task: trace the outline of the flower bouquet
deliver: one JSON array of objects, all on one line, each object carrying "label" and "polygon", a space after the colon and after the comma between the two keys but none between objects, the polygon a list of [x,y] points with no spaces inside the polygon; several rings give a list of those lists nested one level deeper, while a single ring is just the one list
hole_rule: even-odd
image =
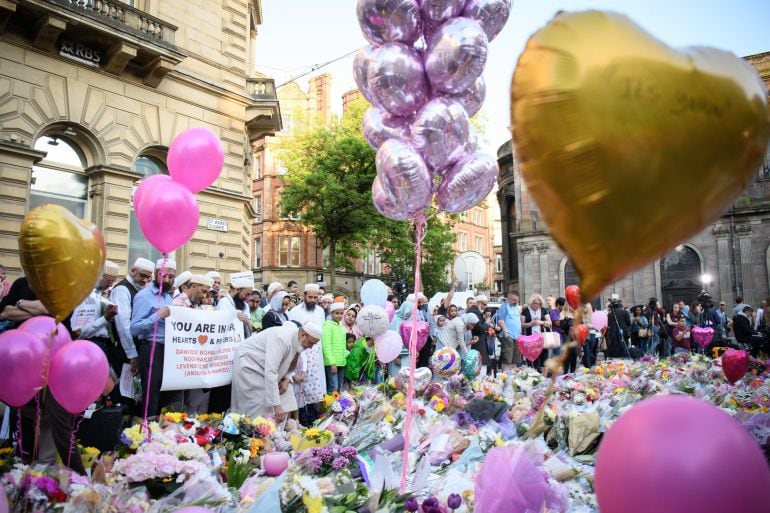
[{"label": "flower bouquet", "polygon": [[333,433],[327,429],[309,428],[304,430],[299,434],[294,433],[289,437],[293,448],[296,452],[305,451],[312,448],[319,448],[330,444],[334,437]]}]

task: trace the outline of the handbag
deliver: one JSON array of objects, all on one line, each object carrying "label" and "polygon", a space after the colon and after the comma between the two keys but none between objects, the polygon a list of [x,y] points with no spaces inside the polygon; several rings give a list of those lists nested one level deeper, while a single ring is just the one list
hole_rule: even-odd
[{"label": "handbag", "polygon": [[559,333],[551,331],[543,331],[542,335],[544,343],[543,346],[544,349],[553,349],[561,347],[561,339]]},{"label": "handbag", "polygon": [[641,338],[647,338],[649,337],[648,328],[640,328],[638,331],[638,337]]}]

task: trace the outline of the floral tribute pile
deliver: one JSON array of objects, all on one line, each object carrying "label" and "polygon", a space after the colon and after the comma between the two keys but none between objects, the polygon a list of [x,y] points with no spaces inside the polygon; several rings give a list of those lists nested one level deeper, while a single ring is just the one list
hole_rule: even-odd
[{"label": "floral tribute pile", "polygon": [[[724,377],[719,360],[697,355],[678,355],[668,360],[611,361],[552,380],[529,368],[471,380],[461,374],[432,380],[416,398],[416,418],[408,450],[410,471],[407,494],[399,494],[406,398],[393,380],[324,397],[322,418],[312,428],[304,428],[289,420],[282,429],[271,418],[252,418],[236,413],[190,416],[182,412],[166,412],[144,430],[137,424],[123,431],[119,448],[106,454],[89,447],[79,448],[90,474],[82,477],[61,467],[24,466],[6,449],[0,449],[0,484],[9,499],[10,512],[104,513],[108,512],[161,513],[198,505],[216,513],[273,511],[324,513],[413,511],[425,513],[470,512],[485,483],[515,488],[514,477],[539,481],[536,510],[585,513],[598,512],[594,491],[594,458],[604,433],[623,412],[646,397],[669,394],[690,395],[716,405],[738,420],[770,458],[770,374],[761,362],[753,361],[749,372],[732,386]],[[263,460],[268,453],[288,453],[289,467],[276,477],[263,471]],[[490,476],[493,458],[504,457],[518,461],[517,476]],[[514,512],[531,510],[534,491],[520,494],[521,504],[510,506]]]}]

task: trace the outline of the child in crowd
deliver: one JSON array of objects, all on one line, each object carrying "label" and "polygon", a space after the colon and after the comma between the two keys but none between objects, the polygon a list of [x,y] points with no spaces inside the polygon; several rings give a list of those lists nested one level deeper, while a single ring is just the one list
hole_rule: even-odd
[{"label": "child in crowd", "polygon": [[344,310],[344,303],[332,303],[330,306],[330,315],[331,319],[324,321],[321,340],[324,363],[326,374],[327,393],[337,392],[341,391],[346,361],[346,334],[345,330],[341,324]]},{"label": "child in crowd", "polygon": [[369,337],[363,338],[356,340],[347,358],[347,362],[345,368],[345,379],[353,385],[373,383],[374,385],[375,379],[376,357],[373,338]]}]

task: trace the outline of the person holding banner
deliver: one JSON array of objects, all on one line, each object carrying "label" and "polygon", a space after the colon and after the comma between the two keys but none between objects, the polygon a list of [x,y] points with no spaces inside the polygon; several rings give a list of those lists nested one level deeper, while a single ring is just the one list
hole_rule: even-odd
[{"label": "person holding banner", "polygon": [[299,323],[291,322],[253,335],[237,346],[234,354],[232,392],[231,398],[232,410],[242,413],[253,418],[257,416],[273,417],[279,423],[286,420],[287,414],[285,403],[287,399],[291,377],[300,355],[304,350],[313,348],[319,341],[322,335],[322,327],[311,320],[299,327]]},{"label": "person holding banner", "polygon": [[[191,275],[186,281],[186,286],[184,290],[174,301],[174,306],[181,306],[189,304],[189,308],[196,309],[200,309],[204,298],[208,296],[214,280],[204,275]],[[197,413],[199,414],[208,413],[208,409],[210,396],[210,389],[197,388],[193,389],[184,390],[184,402],[185,408],[188,413]]]},{"label": "person holding banner", "polygon": [[[169,307],[172,303],[171,291],[176,275],[176,261],[168,259],[161,259],[157,261],[154,279],[151,285],[138,292],[134,298],[131,319],[131,335],[140,340],[139,353],[139,365],[143,394],[149,397],[149,402],[146,406],[147,415],[151,417],[159,415],[161,407],[176,402],[183,402],[183,391],[164,392],[162,398],[160,390],[163,376],[165,333],[165,320],[170,314]],[[149,375],[153,337],[157,346],[153,354],[151,380]],[[157,321],[157,331],[154,329]]]}]

